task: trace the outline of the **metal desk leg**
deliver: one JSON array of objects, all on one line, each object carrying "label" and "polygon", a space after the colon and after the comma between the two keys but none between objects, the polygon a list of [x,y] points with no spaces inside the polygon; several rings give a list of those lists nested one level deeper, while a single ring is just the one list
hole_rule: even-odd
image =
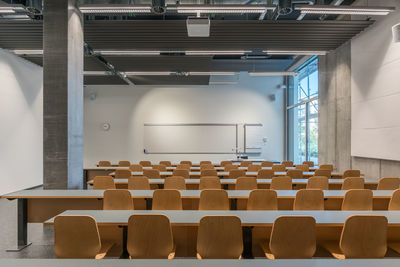
[{"label": "metal desk leg", "polygon": [[122,226],[123,230],[123,251],[120,257],[120,259],[127,259],[129,258],[129,254],[127,250],[127,228],[129,227],[125,226]]},{"label": "metal desk leg", "polygon": [[243,245],[244,249],[243,250],[242,257],[245,259],[252,259],[254,258],[252,252],[252,228],[254,227],[249,226],[245,226],[242,228],[243,234]]},{"label": "metal desk leg", "polygon": [[27,226],[28,228],[27,211],[27,199],[18,199],[17,202],[17,244],[16,248],[5,250],[8,252],[18,252],[31,245],[32,243],[28,242],[28,238],[27,237],[28,235],[27,230],[28,232]]}]

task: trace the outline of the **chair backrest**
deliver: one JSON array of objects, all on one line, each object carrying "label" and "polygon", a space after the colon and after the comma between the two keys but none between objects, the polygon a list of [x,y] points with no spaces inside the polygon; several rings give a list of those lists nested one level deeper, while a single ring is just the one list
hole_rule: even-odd
[{"label": "chair backrest", "polygon": [[153,165],[152,168],[161,171],[159,172],[163,171],[167,171],[167,167],[166,169],[167,166],[162,164],[155,164],[157,165]]},{"label": "chair backrest", "polygon": [[378,183],[377,190],[394,190],[399,189],[400,185],[400,178],[390,177],[383,177],[385,178],[381,178]]},{"label": "chair backrest", "polygon": [[389,203],[388,210],[400,210],[400,189],[396,189],[398,190],[394,190],[391,198]]},{"label": "chair backrest", "polygon": [[255,189],[250,192],[247,204],[247,210],[277,210],[278,208],[277,194],[276,191],[268,189]]},{"label": "chair backrest", "polygon": [[111,166],[111,162],[109,161],[99,161],[98,166],[101,167],[106,167]]},{"label": "chair backrest", "polygon": [[228,164],[224,166],[224,171],[229,171],[238,169],[240,167],[237,165]]},{"label": "chair backrest", "polygon": [[303,164],[308,165],[310,167],[314,167],[315,165],[316,164],[312,161],[303,161],[302,165]]},{"label": "chair backrest", "polygon": [[148,178],[144,176],[134,176],[128,179],[128,189],[131,190],[150,190],[150,186]]},{"label": "chair backrest", "polygon": [[314,256],[316,249],[316,222],[314,218],[310,216],[282,216],[277,218],[274,222],[272,229],[269,246],[272,253],[276,259],[310,259]]},{"label": "chair backrest", "polygon": [[247,167],[247,171],[250,172],[257,172],[262,168],[261,165],[250,165]]},{"label": "chair backrest", "polygon": [[324,210],[324,195],[322,190],[318,189],[301,189],[296,193],[296,197],[293,206],[293,210]]},{"label": "chair backrest", "polygon": [[202,259],[238,259],[241,255],[243,251],[243,247],[242,228],[240,219],[235,216],[206,216],[201,219],[198,229],[197,244],[197,252]]},{"label": "chair backrest", "polygon": [[181,164],[192,166],[192,162],[190,161],[180,161],[180,165]]},{"label": "chair backrest", "polygon": [[167,167],[171,167],[172,165],[171,161],[160,161],[159,164],[162,165],[160,164],[167,166]]},{"label": "chair backrest", "polygon": [[186,190],[186,187],[185,178],[180,176],[173,176],[165,179],[164,184],[164,189],[171,189],[182,190]]},{"label": "chair backrest", "polygon": [[97,176],[95,177],[94,178],[93,189],[96,190],[102,190],[111,189],[115,189],[116,187],[115,188],[114,178],[110,176]]},{"label": "chair backrest", "polygon": [[287,170],[287,176],[291,177],[293,179],[303,179],[303,171],[298,169],[289,169],[291,170]]},{"label": "chair backrest", "polygon": [[144,167],[151,167],[152,165],[151,161],[140,161],[139,164]]},{"label": "chair backrest", "polygon": [[145,176],[149,178],[150,179],[158,179],[162,176],[160,176],[160,171],[155,169],[144,169],[143,172],[143,176]]},{"label": "chair backrest", "polygon": [[274,171],[273,171],[269,169],[262,169],[258,171],[257,178],[260,179],[271,179],[274,175]]},{"label": "chair backrest", "polygon": [[129,167],[131,165],[130,161],[119,161],[118,166],[121,167]]},{"label": "chair backrest", "polygon": [[123,189],[109,189],[104,191],[103,200],[103,210],[132,210],[134,209],[133,202],[131,194],[129,190]]},{"label": "chair backrest", "polygon": [[135,214],[130,216],[128,221],[127,242],[127,249],[131,257],[135,259],[167,259],[173,250],[174,246],[172,231],[169,219],[167,216],[159,214]]},{"label": "chair backrest", "polygon": [[321,169],[317,169],[319,170],[315,170],[314,175],[317,176],[324,176],[329,178],[330,180],[332,171],[331,170]]},{"label": "chair backrest", "polygon": [[346,178],[345,178],[342,185],[341,190],[359,189],[364,189],[364,183],[365,185],[364,178],[360,177],[348,177]]},{"label": "chair backrest", "polygon": [[286,167],[293,167],[294,166],[293,161],[283,161],[280,163]]},{"label": "chair backrest", "polygon": [[180,176],[186,178],[184,179],[188,179],[190,178],[190,174],[189,170],[185,169],[175,169],[173,172],[173,176]]},{"label": "chair backrest", "polygon": [[200,178],[199,189],[199,190],[210,189],[221,189],[221,183],[219,177],[215,176],[203,176]]},{"label": "chair backrest", "polygon": [[212,165],[212,162],[210,161],[200,161],[200,166],[203,165]]},{"label": "chair backrest", "polygon": [[292,178],[288,176],[282,176],[278,177],[273,177],[271,182],[270,189],[277,190],[292,190]]},{"label": "chair backrest", "polygon": [[132,164],[129,168],[130,170],[135,172],[139,172],[143,171],[143,169],[142,165],[136,164]]},{"label": "chair backrest", "polygon": [[228,178],[231,179],[235,179],[242,176],[246,176],[246,170],[236,169],[234,169],[229,171],[229,175]]},{"label": "chair backrest", "polygon": [[93,217],[84,215],[58,215],[54,221],[54,251],[57,258],[92,258],[94,259],[101,249],[101,243],[97,223]]},{"label": "chair backrest", "polygon": [[272,166],[272,171],[277,172],[285,172],[286,170],[286,166],[282,164],[277,164]]},{"label": "chair backrest", "polygon": [[220,166],[224,167],[226,165],[232,165],[232,161],[221,161],[220,164]]},{"label": "chair backrest", "polygon": [[226,191],[221,189],[206,189],[201,191],[200,195],[199,206],[199,210],[228,210],[230,209],[229,204],[229,200],[228,195]]},{"label": "chair backrest", "polygon": [[360,170],[345,170],[343,174],[343,177],[342,178],[344,179],[348,177],[360,177],[360,175],[361,177]]},{"label": "chair backrest", "polygon": [[351,189],[346,192],[342,203],[342,210],[373,210],[373,194],[371,190],[369,189]]},{"label": "chair backrest", "polygon": [[273,162],[271,161],[263,161],[261,164],[262,167],[272,167],[273,166]]},{"label": "chair backrest", "polygon": [[298,170],[302,170],[304,172],[309,172],[309,166],[305,164],[300,164],[302,165],[296,165],[295,169],[296,168]]},{"label": "chair backrest", "polygon": [[247,166],[252,165],[252,162],[250,161],[241,161],[240,166],[241,167],[249,167]]},{"label": "chair backrest", "polygon": [[314,189],[329,190],[329,180],[327,177],[321,176],[314,176],[309,178],[307,184],[306,188],[309,189]]},{"label": "chair backrest", "polygon": [[127,178],[131,177],[131,170],[129,169],[118,169],[116,170],[115,171],[115,178],[119,179],[123,178]]},{"label": "chair backrest", "polygon": [[201,177],[206,176],[218,176],[217,171],[215,170],[209,169],[205,169],[207,170],[201,170],[200,175]]},{"label": "chair backrest", "polygon": [[182,210],[182,201],[180,193],[178,190],[166,189],[158,189],[153,192],[152,210]]},{"label": "chair backrest", "polygon": [[190,165],[186,164],[179,164],[176,166],[176,170],[186,170],[190,171],[191,167]]},{"label": "chair backrest", "polygon": [[354,215],[347,218],[343,228],[340,240],[340,247],[346,258],[382,258],[385,256],[387,249],[387,228],[388,222],[386,216],[370,215]]},{"label": "chair backrest", "polygon": [[215,170],[214,166],[210,164],[202,164],[204,165],[200,165],[200,169],[201,171],[204,170]]},{"label": "chair backrest", "polygon": [[319,164],[319,169],[322,170],[328,170],[333,171],[333,164],[321,164],[320,166]]},{"label": "chair backrest", "polygon": [[236,181],[236,184],[235,189],[238,190],[252,190],[257,189],[257,179],[254,177],[238,177]]}]

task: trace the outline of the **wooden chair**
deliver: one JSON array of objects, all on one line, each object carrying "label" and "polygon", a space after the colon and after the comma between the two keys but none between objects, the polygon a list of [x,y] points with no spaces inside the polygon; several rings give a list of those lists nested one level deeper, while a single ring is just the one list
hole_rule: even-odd
[{"label": "wooden chair", "polygon": [[212,189],[221,189],[221,183],[219,177],[215,176],[203,176],[200,178],[199,189],[199,190]]},{"label": "wooden chair", "polygon": [[205,170],[215,170],[214,166],[213,165],[203,164],[204,165],[200,165],[200,171]]},{"label": "wooden chair", "polygon": [[296,195],[293,206],[293,210],[324,210],[324,195],[322,190],[318,189],[300,189],[296,194]]},{"label": "wooden chair", "polygon": [[247,167],[253,164],[252,163],[251,161],[241,161],[240,166],[241,167]]},{"label": "wooden chair", "polygon": [[243,250],[242,228],[240,219],[235,216],[204,216],[201,220],[198,228],[197,245],[197,252],[198,258],[205,259],[240,259]]},{"label": "wooden chair", "polygon": [[360,170],[345,170],[343,174],[343,177],[342,178],[344,179],[348,177],[360,177],[360,175],[361,177]]},{"label": "wooden chair", "polygon": [[133,202],[131,194],[129,190],[123,189],[109,189],[104,191],[103,200],[103,210],[133,210],[134,208]]},{"label": "wooden chair", "polygon": [[121,167],[129,167],[131,165],[130,161],[119,161],[118,166]]},{"label": "wooden chair", "polygon": [[247,171],[250,172],[257,172],[262,169],[261,165],[250,165],[247,167]]},{"label": "wooden chair", "polygon": [[283,176],[279,177],[273,177],[271,182],[270,189],[275,190],[292,190],[292,178],[288,176]]},{"label": "wooden chair", "polygon": [[186,170],[190,171],[191,170],[191,166],[187,164],[179,164],[176,166],[176,170]]},{"label": "wooden chair", "polygon": [[180,164],[187,165],[189,165],[191,167],[192,166],[192,162],[190,161],[180,161]]},{"label": "wooden chair", "polygon": [[189,170],[185,169],[175,169],[173,172],[173,176],[180,176],[186,179],[189,179],[190,178],[190,174]]},{"label": "wooden chair", "polygon": [[250,190],[257,189],[257,179],[253,177],[238,177],[236,180],[236,184],[235,189],[238,190]]},{"label": "wooden chair", "polygon": [[99,232],[96,221],[93,217],[84,215],[58,215],[54,221],[54,251],[57,258],[83,258],[102,259],[114,244],[111,242],[101,242]]},{"label": "wooden chair", "polygon": [[229,164],[224,166],[224,171],[227,172],[231,171],[232,170],[237,170],[239,168],[238,165],[235,165]]},{"label": "wooden chair", "polygon": [[323,176],[328,177],[329,180],[331,177],[332,170],[331,172],[331,170],[319,169],[317,170],[315,170],[314,175],[317,176]]},{"label": "wooden chair", "polygon": [[153,165],[152,168],[161,171],[159,172],[163,172],[167,171],[167,167],[166,169],[167,166],[162,164],[155,164],[157,165]]},{"label": "wooden chair", "polygon": [[131,190],[151,190],[148,178],[143,176],[134,176],[128,179],[128,189]]},{"label": "wooden chair", "polygon": [[153,195],[152,210],[182,210],[182,201],[180,193],[178,190],[166,189],[160,189],[154,191]]},{"label": "wooden chair", "polygon": [[98,166],[101,167],[110,167],[111,166],[111,162],[109,161],[99,161]]},{"label": "wooden chair", "polygon": [[384,177],[386,178],[381,178],[378,183],[377,190],[394,190],[399,189],[400,185],[400,178],[394,178]]},{"label": "wooden chair", "polygon": [[346,178],[345,178],[342,185],[341,190],[359,189],[364,189],[364,183],[365,185],[364,178],[358,177],[348,177]]},{"label": "wooden chair", "polygon": [[257,178],[260,179],[271,179],[274,175],[274,171],[273,171],[269,169],[262,169],[258,171]]},{"label": "wooden chair", "polygon": [[262,167],[272,167],[273,166],[273,162],[271,161],[263,161],[261,164]]},{"label": "wooden chair", "polygon": [[282,216],[277,218],[274,222],[269,242],[267,241],[260,244],[265,254],[268,259],[310,259],[314,256],[316,249],[316,222],[314,218],[310,216]]},{"label": "wooden chair", "polygon": [[293,161],[282,161],[282,163],[280,163],[286,167],[293,167],[294,166]]},{"label": "wooden chair", "polygon": [[308,165],[310,167],[314,167],[315,165],[316,164],[312,161],[303,161],[302,165],[303,164],[304,165]]},{"label": "wooden chair", "polygon": [[212,162],[210,161],[200,161],[200,166],[205,165],[212,165]]},{"label": "wooden chair", "polygon": [[134,164],[130,166],[129,169],[133,172],[142,172],[143,170],[143,169],[142,165],[136,164]]},{"label": "wooden chair", "polygon": [[309,166],[305,164],[300,164],[302,165],[296,165],[295,169],[296,168],[298,170],[302,170],[304,172],[309,172]]},{"label": "wooden chair", "polygon": [[115,178],[118,179],[126,179],[130,177],[131,177],[132,173],[131,175],[131,170],[129,169],[118,169],[116,170],[115,171]]},{"label": "wooden chair", "polygon": [[239,177],[246,176],[246,170],[232,169],[234,170],[229,171],[229,174],[228,178],[231,179],[235,179]]},{"label": "wooden chair", "polygon": [[160,173],[160,171],[159,170],[151,169],[144,169],[143,172],[143,176],[145,176],[149,178],[150,179],[159,179],[161,178]]},{"label": "wooden chair", "polygon": [[93,187],[94,190],[102,190],[111,189],[115,189],[116,187],[115,188],[114,178],[110,176],[97,176],[92,180],[94,180]]},{"label": "wooden chair", "polygon": [[232,165],[232,161],[221,161],[220,164],[220,166],[225,167],[227,165]]},{"label": "wooden chair", "polygon": [[160,165],[164,165],[168,167],[171,167],[172,165],[171,161],[160,161],[159,163]]},{"label": "wooden chair", "polygon": [[346,192],[342,203],[342,210],[373,210],[373,194],[371,190],[367,189],[351,189]]},{"label": "wooden chair", "polygon": [[288,170],[287,171],[287,176],[291,177],[293,179],[301,179],[305,178],[303,176],[303,172],[302,170],[294,169],[295,170],[292,169]]},{"label": "wooden chair", "polygon": [[387,251],[387,228],[388,222],[386,216],[370,215],[354,215],[349,217],[348,217],[343,227],[339,243],[333,241],[327,242],[323,242],[322,246],[332,254],[336,259],[367,258],[383,258]]},{"label": "wooden chair", "polygon": [[320,166],[319,164],[319,169],[322,170],[328,170],[333,171],[333,165],[331,164],[321,164]]},{"label": "wooden chair", "polygon": [[127,242],[127,249],[132,259],[170,259],[174,258],[175,248],[172,231],[169,219],[167,216],[159,214],[135,214],[130,216],[128,221]]},{"label": "wooden chair", "polygon": [[394,190],[391,198],[389,203],[388,210],[400,210],[400,189],[396,189],[398,190]]},{"label": "wooden chair", "polygon": [[321,176],[314,176],[309,178],[307,184],[306,189],[314,189],[329,190],[329,180],[327,177]]},{"label": "wooden chair", "polygon": [[144,167],[151,167],[152,165],[151,161],[140,161],[139,164]]},{"label": "wooden chair", "polygon": [[206,176],[214,176],[218,177],[218,174],[216,170],[208,169],[204,170],[202,170],[200,171],[200,175],[201,177]]},{"label": "wooden chair", "polygon": [[226,191],[221,189],[206,189],[201,191],[200,195],[199,206],[199,210],[228,210],[230,209],[229,204],[229,200],[228,195]]},{"label": "wooden chair", "polygon": [[285,165],[281,164],[277,164],[279,165],[273,165],[272,167],[272,171],[275,172],[286,172],[286,168]]},{"label": "wooden chair", "polygon": [[255,189],[250,192],[247,204],[247,210],[277,210],[278,208],[277,194],[276,191],[268,189]]},{"label": "wooden chair", "polygon": [[164,184],[164,189],[169,189],[182,190],[186,190],[186,187],[185,178],[180,176],[173,176],[165,179]]}]

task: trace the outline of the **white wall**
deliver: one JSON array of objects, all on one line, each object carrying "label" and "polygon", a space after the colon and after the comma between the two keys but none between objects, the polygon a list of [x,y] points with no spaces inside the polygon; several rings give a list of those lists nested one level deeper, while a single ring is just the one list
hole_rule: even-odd
[{"label": "white wall", "polygon": [[[400,43],[394,43],[392,40],[392,26],[400,22],[400,1],[396,0],[386,1],[368,0],[369,6],[377,6],[381,5],[390,6],[395,6],[398,10],[394,13],[385,17],[377,17],[377,22],[351,41],[352,47],[351,61],[352,79],[351,101],[352,105],[352,125],[351,154],[358,157],[384,159],[393,160],[400,160],[400,104]],[[360,5],[365,3],[367,1],[360,1]]]},{"label": "white wall", "polygon": [[40,185],[42,184],[43,176],[43,144],[42,115],[43,113],[42,68],[26,61],[1,49],[0,50],[0,161],[0,195],[11,192]]},{"label": "white wall", "polygon": [[[84,142],[85,166],[91,166],[100,160],[108,159],[114,162],[127,159],[133,161],[145,159],[154,161],[165,160],[175,161],[185,159],[196,161],[205,159],[218,160],[234,158],[234,155],[167,155],[143,154],[143,123],[262,123],[264,127],[264,136],[268,138],[267,144],[263,147],[261,157],[265,159],[282,160],[284,156],[284,91],[277,88],[283,81],[282,77],[250,77],[245,73],[241,73],[238,85],[182,86],[89,86],[85,88],[85,137]],[[111,127],[109,131],[102,131],[102,123],[110,123]],[[98,97],[93,101],[89,99],[90,93],[95,93]],[[272,93],[276,95],[276,100],[272,101],[269,97]]]}]

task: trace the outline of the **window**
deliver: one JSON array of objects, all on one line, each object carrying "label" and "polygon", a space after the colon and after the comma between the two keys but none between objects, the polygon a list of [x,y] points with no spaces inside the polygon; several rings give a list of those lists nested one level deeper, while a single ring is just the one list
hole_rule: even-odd
[{"label": "window", "polygon": [[288,159],[298,163],[308,160],[318,163],[318,61],[317,57],[313,57],[298,69],[298,76],[288,78],[287,105],[287,151]]}]

